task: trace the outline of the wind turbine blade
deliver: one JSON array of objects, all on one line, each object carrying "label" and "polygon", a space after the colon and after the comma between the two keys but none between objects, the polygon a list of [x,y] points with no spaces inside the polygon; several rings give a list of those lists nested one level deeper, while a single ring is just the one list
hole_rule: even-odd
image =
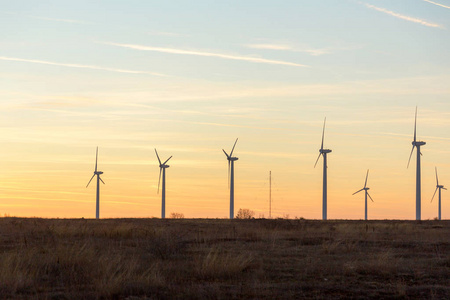
[{"label": "wind turbine blade", "polygon": [[409,168],[410,161],[414,150],[415,145],[413,145],[412,149],[408,162],[407,168]]},{"label": "wind turbine blade", "polygon": [[228,159],[230,157],[223,148],[223,151],[227,157]]},{"label": "wind turbine blade", "polygon": [[325,126],[326,122],[326,116],[324,120],[323,131],[322,138],[321,147],[321,151],[323,149],[324,139]]},{"label": "wind turbine blade", "polygon": [[432,202],[438,189],[438,187],[436,187],[435,191],[432,198],[430,202]]},{"label": "wind turbine blade", "polygon": [[238,138],[237,138],[232,149],[231,153],[230,154],[230,158],[232,156],[235,146],[238,140]]},{"label": "wind turbine blade", "polygon": [[86,186],[86,189],[88,187],[93,178],[94,178],[95,174],[91,177],[91,178]]},{"label": "wind turbine blade", "polygon": [[366,188],[368,178],[369,168],[367,171],[365,183],[364,188]]},{"label": "wind turbine blade", "polygon": [[162,169],[162,167],[160,167],[160,171],[158,185],[158,195],[159,193],[160,184]]},{"label": "wind turbine blade", "polygon": [[416,142],[416,131],[417,117],[417,105],[416,107],[415,118],[414,133],[414,142]]},{"label": "wind turbine blade", "polygon": [[368,192],[367,193],[367,194],[372,202],[374,202],[374,201]]},{"label": "wind turbine blade", "polygon": [[442,189],[447,190],[447,188],[443,187],[442,188]]},{"label": "wind turbine blade", "polygon": [[164,165],[174,156],[170,156],[163,164]]},{"label": "wind turbine blade", "polygon": [[437,168],[438,167],[435,167],[436,179],[437,185],[439,185],[438,179]]},{"label": "wind turbine blade", "polygon": [[360,190],[359,190],[356,192],[351,195],[354,195],[364,190],[364,188]]},{"label": "wind turbine blade", "polygon": [[314,168],[315,168],[319,160],[321,155],[323,154],[321,153],[319,153],[319,155],[315,163]]},{"label": "wind turbine blade", "polygon": [[156,148],[155,147],[155,152],[157,156],[160,166],[161,165],[161,161],[157,152]]},{"label": "wind turbine blade", "polygon": [[95,172],[97,172],[97,168],[98,156],[98,147],[97,145],[96,154],[96,159],[95,168]]},{"label": "wind turbine blade", "polygon": [[103,180],[102,180],[100,176],[99,175],[99,180],[104,184],[105,184]]}]

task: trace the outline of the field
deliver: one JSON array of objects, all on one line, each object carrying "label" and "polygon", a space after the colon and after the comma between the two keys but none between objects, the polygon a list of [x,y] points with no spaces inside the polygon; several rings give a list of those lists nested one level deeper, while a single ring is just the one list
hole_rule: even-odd
[{"label": "field", "polygon": [[0,298],[79,299],[113,298],[118,299],[289,299],[313,298],[318,299],[450,299],[450,221],[347,221],[273,220],[255,219],[251,220],[189,219],[116,219],[96,220],[74,219],[27,219],[6,217],[0,219]]}]

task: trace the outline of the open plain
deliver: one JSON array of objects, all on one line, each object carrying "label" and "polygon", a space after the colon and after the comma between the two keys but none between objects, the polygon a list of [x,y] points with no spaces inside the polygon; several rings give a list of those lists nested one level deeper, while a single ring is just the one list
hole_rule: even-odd
[{"label": "open plain", "polygon": [[77,299],[113,298],[118,299],[295,299],[306,298],[329,299],[450,299],[450,221],[331,221],[268,219],[236,220],[210,219],[108,219],[103,220],[18,218],[0,218],[0,294],[2,298]]}]

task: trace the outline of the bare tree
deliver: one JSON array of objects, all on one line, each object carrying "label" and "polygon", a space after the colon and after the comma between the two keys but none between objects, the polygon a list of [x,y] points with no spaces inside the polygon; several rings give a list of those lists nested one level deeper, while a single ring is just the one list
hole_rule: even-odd
[{"label": "bare tree", "polygon": [[173,212],[170,214],[170,218],[175,219],[184,219],[184,214],[182,213]]},{"label": "bare tree", "polygon": [[244,209],[240,208],[236,216],[237,219],[250,219],[254,218],[255,214],[255,212],[249,209]]}]

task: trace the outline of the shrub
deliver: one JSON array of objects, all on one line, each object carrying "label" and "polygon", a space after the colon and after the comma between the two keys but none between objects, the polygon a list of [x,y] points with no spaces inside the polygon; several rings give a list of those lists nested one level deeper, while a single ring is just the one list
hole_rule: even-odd
[{"label": "shrub", "polygon": [[255,212],[249,209],[244,209],[240,208],[236,216],[237,219],[250,219],[254,218]]},{"label": "shrub", "polygon": [[170,218],[175,219],[184,219],[184,214],[182,213],[173,212],[170,214]]}]

